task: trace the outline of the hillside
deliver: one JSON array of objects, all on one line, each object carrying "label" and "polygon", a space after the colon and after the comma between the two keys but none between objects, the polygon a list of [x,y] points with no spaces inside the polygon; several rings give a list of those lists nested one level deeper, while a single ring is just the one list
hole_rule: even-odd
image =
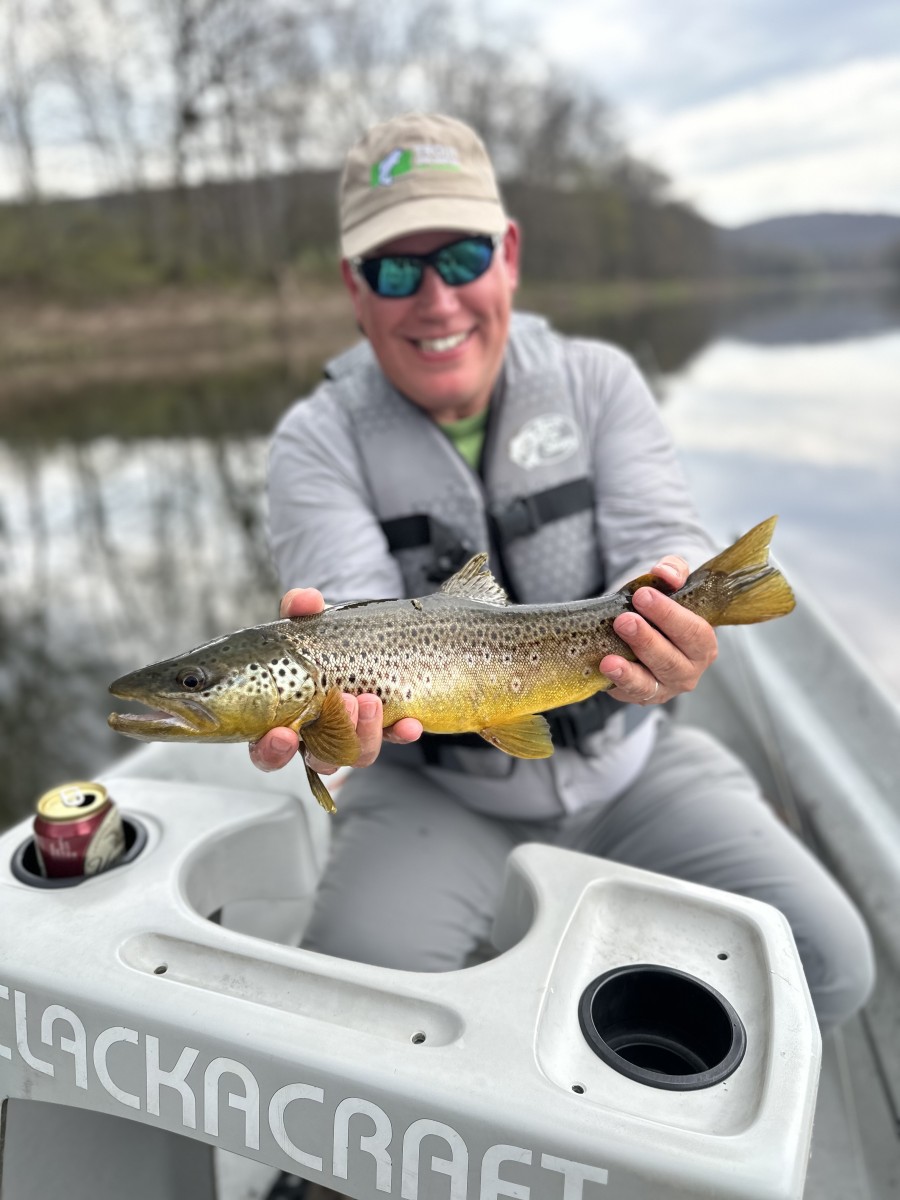
[{"label": "hillside", "polygon": [[735,261],[767,259],[774,261],[802,260],[807,264],[843,269],[852,268],[864,269],[882,266],[889,249],[900,245],[900,214],[820,212],[771,218],[720,231],[720,243],[725,253]]}]

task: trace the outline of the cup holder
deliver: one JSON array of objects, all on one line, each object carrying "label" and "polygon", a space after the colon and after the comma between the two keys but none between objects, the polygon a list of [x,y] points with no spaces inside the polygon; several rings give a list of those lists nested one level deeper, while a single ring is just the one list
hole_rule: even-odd
[{"label": "cup holder", "polygon": [[592,981],[582,994],[579,1004],[579,1019],[582,1032],[592,1050],[609,1066],[631,1079],[656,1088],[681,1091],[702,1089],[717,1084],[732,1074],[744,1057],[747,1036],[741,1020],[729,1002],[710,985],[682,971],[659,965],[631,965],[611,970]]},{"label": "cup holder", "polygon": [[[47,889],[55,889],[77,886],[88,880],[97,878],[97,875],[84,875],[48,878],[43,876],[40,871],[33,837],[29,837],[15,852],[10,863],[13,875],[21,882],[33,887]],[[101,874],[106,874],[135,860],[147,843],[147,829],[137,818],[123,813],[122,820],[125,843],[125,853]]]}]

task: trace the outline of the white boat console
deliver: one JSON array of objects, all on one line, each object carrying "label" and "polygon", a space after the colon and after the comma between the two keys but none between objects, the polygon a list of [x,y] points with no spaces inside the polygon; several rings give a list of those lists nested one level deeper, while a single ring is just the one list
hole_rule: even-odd
[{"label": "white boat console", "polygon": [[821,1040],[787,921],[767,905],[566,851],[527,845],[512,854],[495,931],[497,957],[463,971],[424,975],[340,961],[227,927],[227,915],[241,901],[278,905],[310,896],[318,878],[322,840],[310,825],[319,816],[285,793],[114,774],[107,783],[125,818],[130,861],[70,886],[40,886],[26,821],[0,838],[0,1097],[7,1097],[3,1200],[35,1200],[54,1171],[70,1200],[213,1198],[212,1146],[324,1183],[359,1200],[394,1197],[404,1200],[663,1200],[703,1196],[726,1200],[799,1198],[803,1192],[820,1058]]}]

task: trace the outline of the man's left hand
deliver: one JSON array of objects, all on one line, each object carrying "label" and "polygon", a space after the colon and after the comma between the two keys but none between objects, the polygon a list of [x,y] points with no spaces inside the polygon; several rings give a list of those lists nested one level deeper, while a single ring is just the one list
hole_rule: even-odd
[{"label": "man's left hand", "polygon": [[[607,694],[618,700],[647,706],[661,704],[682,693],[693,690],[703,673],[717,657],[717,641],[715,631],[706,620],[691,612],[662,592],[650,587],[637,589],[633,598],[634,612],[621,613],[612,624],[615,632],[633,651],[638,661],[632,662],[620,655],[610,654],[601,659],[600,670],[616,683]],[[673,592],[681,587],[689,574],[688,564],[679,557],[669,556],[651,569]]]}]

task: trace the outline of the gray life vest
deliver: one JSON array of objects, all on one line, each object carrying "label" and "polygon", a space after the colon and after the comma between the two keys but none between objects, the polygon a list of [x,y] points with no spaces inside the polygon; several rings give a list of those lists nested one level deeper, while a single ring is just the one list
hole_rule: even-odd
[{"label": "gray life vest", "polygon": [[[350,421],[371,502],[402,571],[407,596],[427,594],[476,552],[487,549],[492,568],[517,603],[538,603],[573,600],[603,593],[602,558],[597,540],[589,436],[574,400],[561,340],[541,317],[514,313],[501,378],[493,395],[479,472],[473,471],[434,421],[387,382],[367,342],[359,344],[328,364],[329,383]],[[587,701],[558,710],[550,718],[555,744],[576,747],[622,707],[600,693]],[[476,735],[461,735],[462,744],[486,746]],[[434,744],[449,744],[445,736]]]}]

